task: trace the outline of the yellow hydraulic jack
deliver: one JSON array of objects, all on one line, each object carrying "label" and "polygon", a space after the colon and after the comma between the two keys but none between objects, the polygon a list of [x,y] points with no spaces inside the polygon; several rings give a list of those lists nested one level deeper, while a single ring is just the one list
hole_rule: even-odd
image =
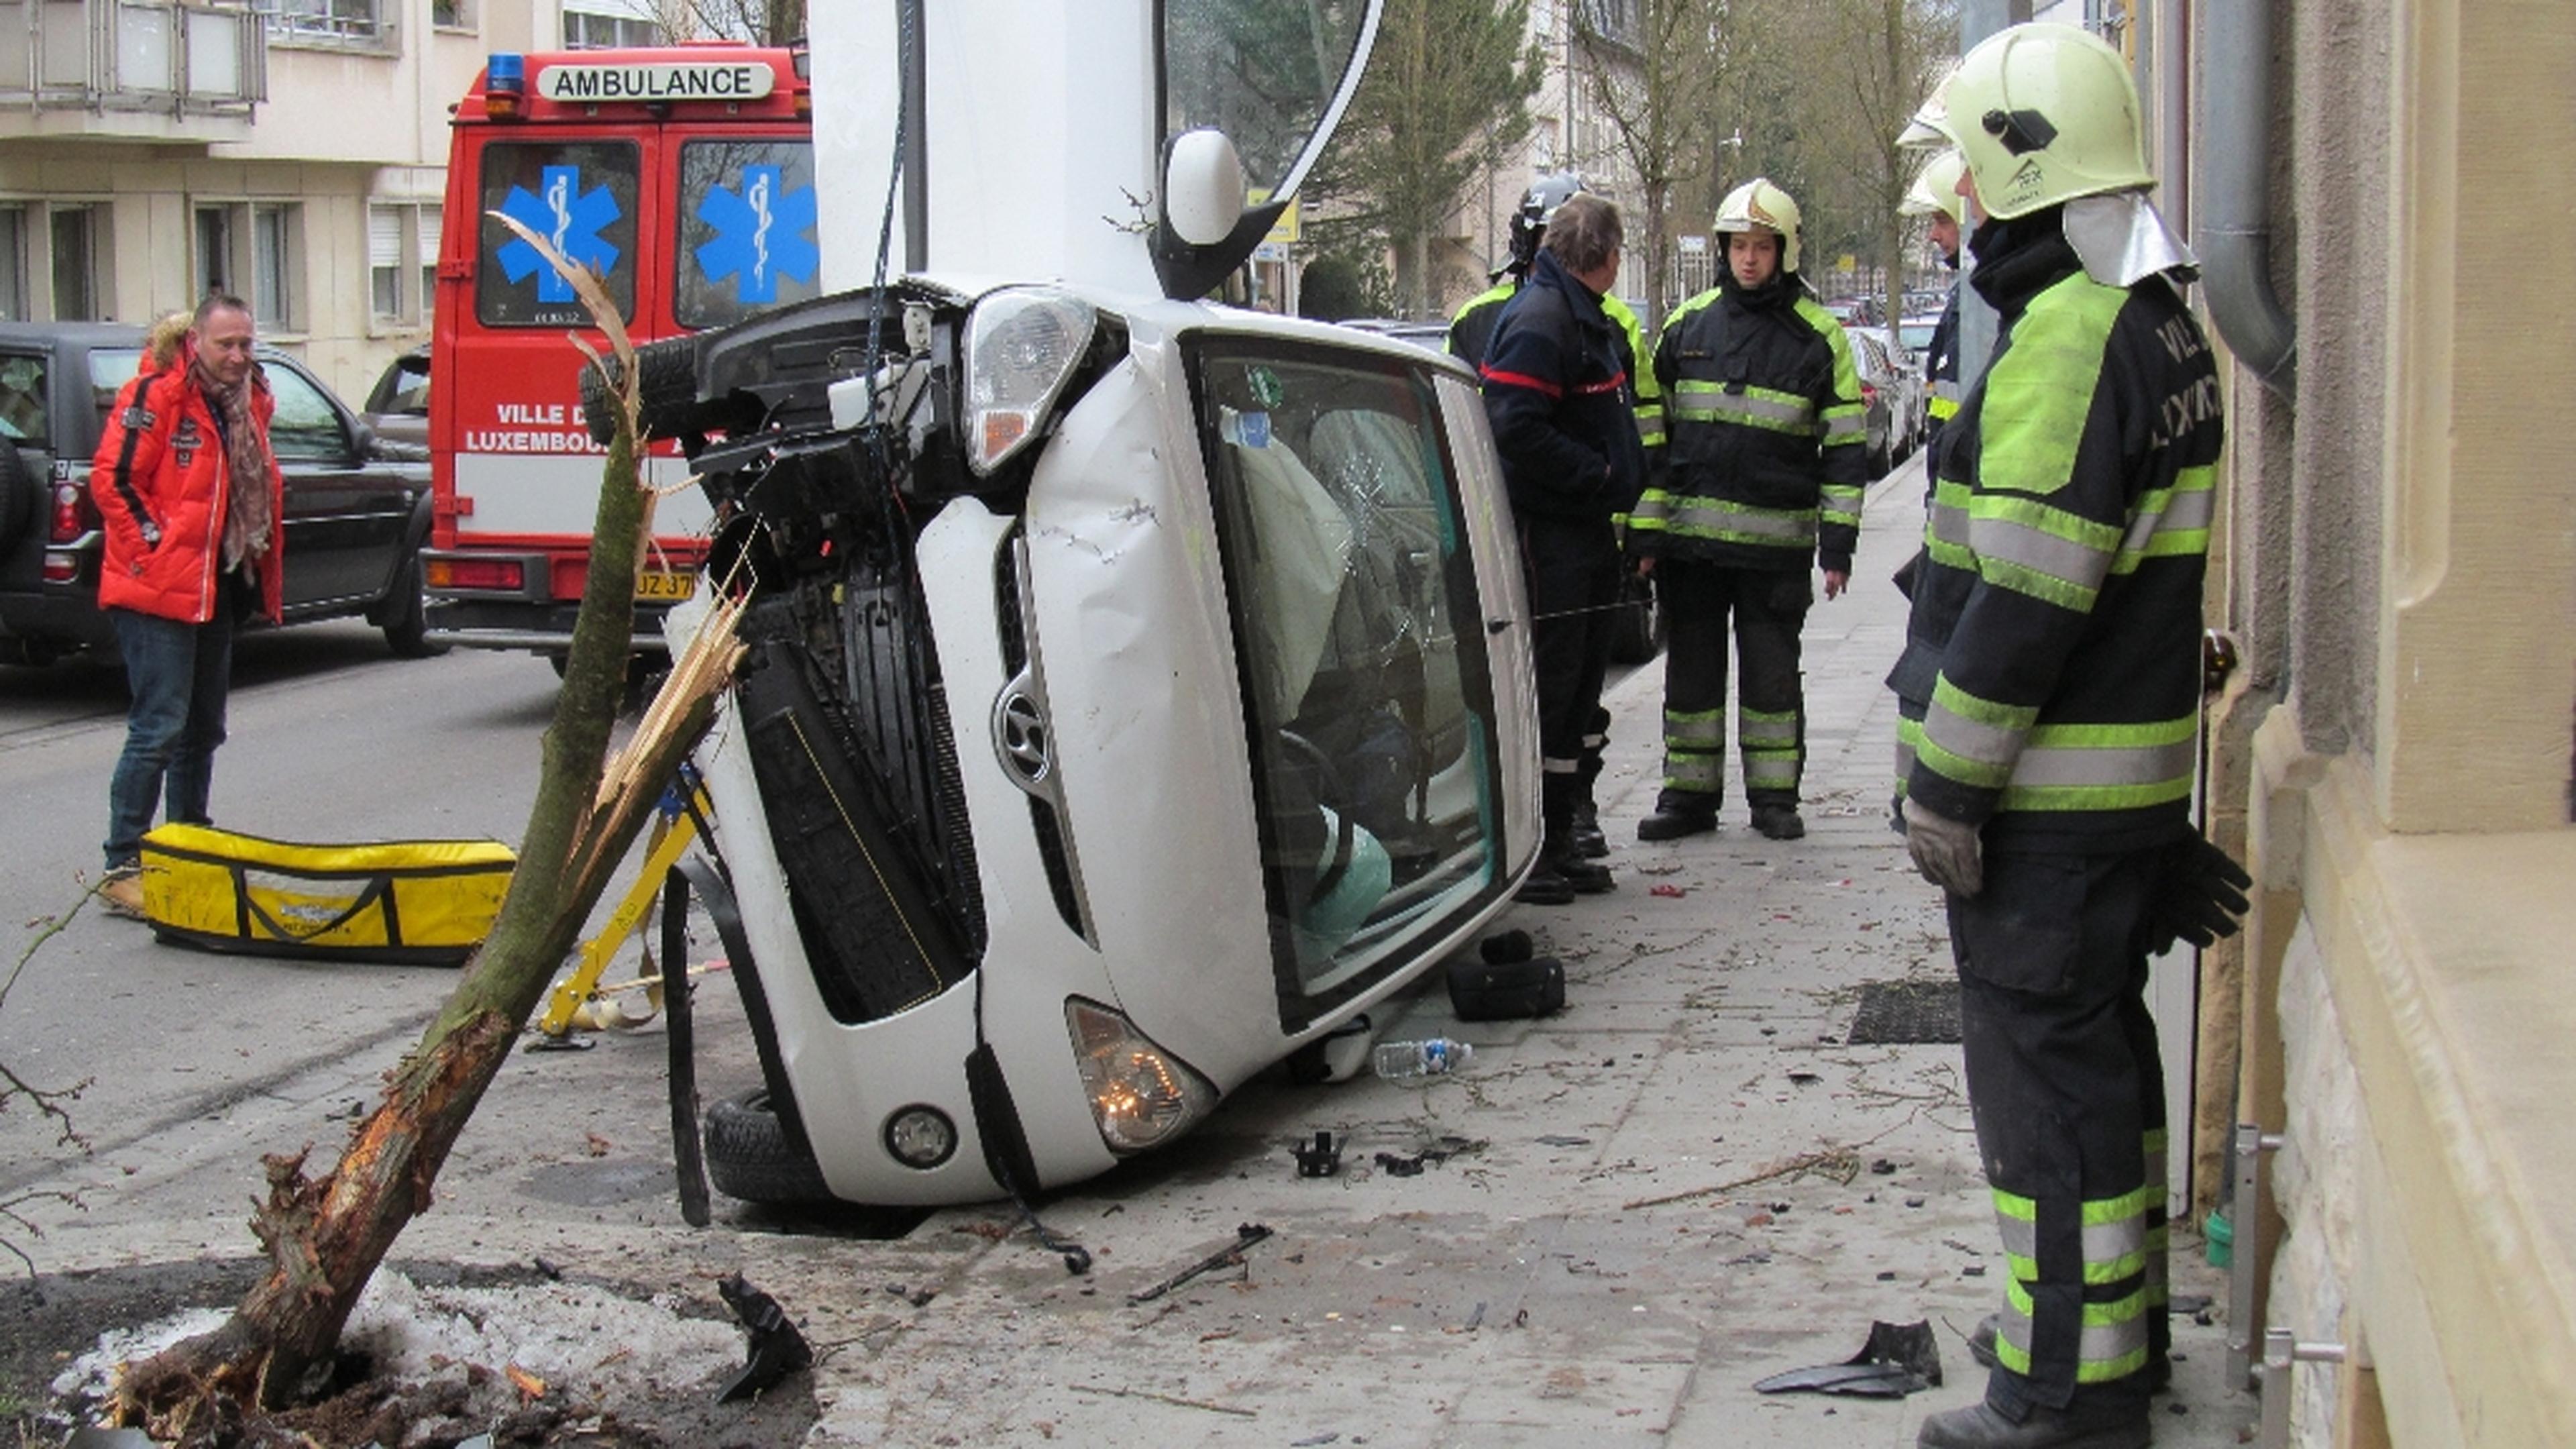
[{"label": "yellow hydraulic jack", "polygon": [[[651,1012],[640,1018],[626,1017],[598,985],[606,967],[623,945],[641,929],[672,870],[697,835],[708,804],[703,785],[693,768],[684,765],[678,779],[657,804],[657,817],[649,833],[647,853],[635,884],[620,901],[603,930],[582,945],[575,970],[553,989],[530,1050],[581,1050],[592,1044],[573,1035],[576,1030],[637,1025],[651,1019]],[[648,978],[658,985],[659,975],[651,975],[648,958]]]}]

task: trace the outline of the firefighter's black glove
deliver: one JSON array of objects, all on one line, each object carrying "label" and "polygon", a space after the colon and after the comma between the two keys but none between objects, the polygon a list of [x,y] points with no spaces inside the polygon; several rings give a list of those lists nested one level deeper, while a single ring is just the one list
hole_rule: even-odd
[{"label": "firefighter's black glove", "polygon": [[1923,878],[1960,897],[1973,898],[1982,890],[1982,864],[1979,826],[1945,817],[1909,798],[1901,806],[1910,858]]},{"label": "firefighter's black glove", "polygon": [[2222,849],[2205,839],[2196,838],[2175,846],[2151,916],[2159,939],[2166,947],[2178,939],[2203,949],[2241,930],[2241,918],[2249,908],[2250,874]]}]

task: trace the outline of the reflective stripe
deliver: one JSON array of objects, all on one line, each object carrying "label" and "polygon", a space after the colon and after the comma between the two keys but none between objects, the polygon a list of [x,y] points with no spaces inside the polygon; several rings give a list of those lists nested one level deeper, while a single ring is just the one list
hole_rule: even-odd
[{"label": "reflective stripe", "polygon": [[1951,410],[1955,412],[1957,403],[1965,396],[1959,382],[1954,378],[1938,378],[1932,382],[1932,397],[1936,403],[1947,402],[1952,405]]},{"label": "reflective stripe", "polygon": [[1794,748],[1798,742],[1798,715],[1797,711],[1777,712],[1764,712],[1738,707],[1737,722],[1740,744],[1747,748]]},{"label": "reflective stripe", "polygon": [[1668,748],[1688,750],[1714,750],[1724,748],[1724,709],[1701,711],[1678,711],[1667,709],[1664,715],[1665,740]]},{"label": "reflective stripe", "polygon": [[1642,443],[1647,446],[1661,446],[1666,440],[1664,405],[1658,400],[1640,400],[1634,408],[1634,415]]},{"label": "reflective stripe", "polygon": [[1960,409],[1960,401],[1957,397],[1936,394],[1930,401],[1927,409],[1929,417],[1935,421],[1947,421],[1956,415]]},{"label": "reflective stripe", "polygon": [[1826,446],[1863,442],[1866,435],[1866,416],[1863,405],[1855,404],[1836,404],[1824,410],[1823,441]]},{"label": "reflective stripe", "polygon": [[1758,751],[1747,749],[1742,752],[1742,765],[1746,790],[1767,789],[1793,789],[1800,783],[1802,761],[1798,751]]},{"label": "reflective stripe", "polygon": [[2038,713],[2037,707],[2011,706],[1976,698],[1943,677],[1938,679],[1918,740],[1918,750],[1927,764],[1944,776],[1978,788],[1996,788],[2006,784]]},{"label": "reflective stripe", "polygon": [[1987,583],[2027,594],[2080,613],[2089,613],[2120,544],[2121,530],[2023,496],[1978,492],[1968,500],[1970,547],[1976,556],[1978,574]]},{"label": "reflective stripe", "polygon": [[1553,757],[1542,757],[1542,772],[1551,773],[1574,773],[1578,771],[1580,762],[1576,760]]},{"label": "reflective stripe", "polygon": [[1825,523],[1858,527],[1865,490],[1859,487],[1825,483],[1820,489],[1822,500],[1820,518]]},{"label": "reflective stripe", "polygon": [[1901,799],[1907,794],[1916,758],[1916,744],[1920,736],[1920,722],[1900,717],[1898,728],[1898,741],[1895,748],[1895,793]]},{"label": "reflective stripe", "polygon": [[2208,530],[2215,512],[2215,467],[2205,465],[2181,470],[2172,487],[2152,491],[2141,498],[2112,565],[2112,573],[2129,574],[2144,557],[2198,556],[2207,552]]},{"label": "reflective stripe", "polygon": [[1817,431],[1813,403],[1797,395],[1768,389],[1748,387],[1740,392],[1732,391],[1732,385],[1684,378],[1677,383],[1668,408],[1675,419],[1698,422],[1742,424],[1773,431],[1812,436]]},{"label": "reflective stripe", "polygon": [[1710,794],[1720,792],[1723,784],[1723,755],[1718,753],[1667,753],[1663,786],[1671,789]]},{"label": "reflective stripe", "polygon": [[1664,489],[1649,488],[1630,517],[1633,528],[1726,542],[1805,548],[1814,547],[1818,510],[1765,508],[1697,495],[1675,495]]},{"label": "reflective stripe", "polygon": [[[2084,1302],[2078,1342],[2077,1382],[2101,1384],[2143,1370],[2149,1354],[2145,1296],[2142,1291],[2108,1303]],[[2033,1300],[2019,1281],[2007,1281],[2006,1306],[1997,1337],[1997,1361],[2017,1373],[2028,1374],[2031,1366],[2030,1340]]]}]

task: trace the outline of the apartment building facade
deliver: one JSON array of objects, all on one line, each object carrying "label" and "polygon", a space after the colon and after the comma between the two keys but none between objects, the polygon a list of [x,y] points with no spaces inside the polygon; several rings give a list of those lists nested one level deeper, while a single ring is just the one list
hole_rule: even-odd
[{"label": "apartment building facade", "polygon": [[444,184],[448,111],[491,52],[655,42],[663,32],[642,0],[263,0],[257,6],[194,0],[26,0],[26,24],[0,25],[0,319],[146,321],[220,288],[250,301],[264,339],[300,356],[344,395],[359,399],[386,361],[427,338]]}]

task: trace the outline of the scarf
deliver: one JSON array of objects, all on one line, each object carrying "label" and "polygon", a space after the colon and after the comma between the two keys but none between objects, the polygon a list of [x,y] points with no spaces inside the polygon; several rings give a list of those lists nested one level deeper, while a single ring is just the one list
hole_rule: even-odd
[{"label": "scarf", "polygon": [[228,494],[222,543],[222,564],[225,570],[239,569],[265,555],[270,544],[272,528],[271,462],[253,417],[251,406],[253,386],[250,378],[227,389],[199,362],[192,362],[192,376],[215,412],[226,454]]}]

